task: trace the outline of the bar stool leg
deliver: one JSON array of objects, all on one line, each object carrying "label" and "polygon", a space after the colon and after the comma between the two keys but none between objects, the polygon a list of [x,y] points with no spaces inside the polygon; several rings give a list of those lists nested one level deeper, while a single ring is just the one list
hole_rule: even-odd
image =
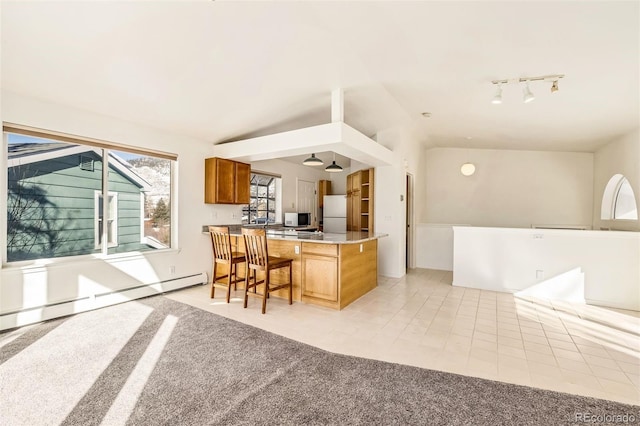
[{"label": "bar stool leg", "polygon": [[244,302],[244,308],[247,308],[248,298],[248,292],[250,284],[250,271],[247,262],[247,265],[245,269],[245,281]]},{"label": "bar stool leg", "polygon": [[227,294],[227,300],[226,298],[227,303],[230,303],[230,297],[232,281],[234,266],[233,262],[232,264],[231,262],[229,265],[228,277]]},{"label": "bar stool leg", "polygon": [[293,287],[292,278],[292,263],[290,263],[289,266],[289,303],[291,306],[292,302],[292,291]]},{"label": "bar stool leg", "polygon": [[267,299],[269,292],[269,281],[270,271],[266,269],[265,274],[265,283],[264,281],[265,286],[263,294],[262,309],[262,314],[266,314],[266,307]]},{"label": "bar stool leg", "polygon": [[215,294],[215,285],[217,269],[217,261],[216,263],[214,258],[213,269],[211,286],[211,290],[210,297],[211,298],[213,299]]}]

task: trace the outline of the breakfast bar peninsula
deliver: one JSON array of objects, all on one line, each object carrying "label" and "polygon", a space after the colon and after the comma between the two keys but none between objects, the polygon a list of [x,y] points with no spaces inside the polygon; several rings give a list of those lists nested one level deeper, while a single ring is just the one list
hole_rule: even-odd
[{"label": "breakfast bar peninsula", "polygon": [[[292,265],[293,287],[293,300],[340,310],[377,286],[377,240],[387,234],[373,234],[365,232],[330,233],[314,232],[280,229],[267,229],[267,234],[269,255],[294,259]],[[241,225],[230,226],[231,242],[237,251],[244,252]],[[288,282],[288,270],[285,269],[271,271],[271,282],[275,284]],[[282,289],[271,294],[278,297],[288,298],[287,289]],[[239,265],[239,274],[243,276],[243,265]]]}]

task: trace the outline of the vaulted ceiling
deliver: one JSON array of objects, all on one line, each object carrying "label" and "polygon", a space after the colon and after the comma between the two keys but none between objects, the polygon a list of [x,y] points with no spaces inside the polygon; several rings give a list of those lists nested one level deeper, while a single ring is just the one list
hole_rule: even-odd
[{"label": "vaulted ceiling", "polygon": [[[472,1],[468,2],[213,2],[209,1],[135,2],[1,2],[2,89],[115,117],[218,143],[253,137],[330,122],[331,90],[344,89],[345,122],[370,137],[386,129],[404,128],[425,146],[436,146],[573,151],[592,151],[613,138],[639,127],[640,98],[639,2]],[[522,103],[522,87],[514,83],[503,87],[503,104],[491,104],[495,89],[491,80],[564,73],[557,93],[551,94],[549,82],[534,82],[529,86],[537,98],[532,103]]]}]

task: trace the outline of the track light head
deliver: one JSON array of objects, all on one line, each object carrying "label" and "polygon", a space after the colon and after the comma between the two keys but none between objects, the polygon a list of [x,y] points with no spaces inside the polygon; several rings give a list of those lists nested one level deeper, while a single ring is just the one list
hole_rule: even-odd
[{"label": "track light head", "polygon": [[526,81],[526,84],[523,90],[523,99],[524,103],[528,103],[534,100],[535,98],[529,87],[528,81]]},{"label": "track light head", "polygon": [[558,80],[554,80],[551,87],[551,93],[554,93],[558,91],[559,90],[558,85]]},{"label": "track light head", "polygon": [[493,104],[501,104],[502,102],[502,90],[501,83],[497,83],[497,88],[496,93],[492,101]]}]

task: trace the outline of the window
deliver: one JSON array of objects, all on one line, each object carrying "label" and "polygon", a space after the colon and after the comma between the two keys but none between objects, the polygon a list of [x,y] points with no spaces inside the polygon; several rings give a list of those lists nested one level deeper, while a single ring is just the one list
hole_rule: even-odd
[{"label": "window", "polygon": [[622,174],[615,174],[609,181],[604,191],[601,208],[601,219],[606,220],[638,220],[638,212],[634,192],[629,181]]},{"label": "window", "polygon": [[[101,253],[106,254],[147,251],[171,247],[172,215],[171,172],[176,156],[110,145],[105,142],[77,138],[67,135],[51,134],[16,126],[5,126],[5,139],[7,143],[7,237],[2,248],[7,262]],[[108,194],[105,210],[103,194]],[[107,241],[106,247],[102,247],[103,238]]]},{"label": "window", "polygon": [[[117,193],[109,192],[107,212],[108,212],[107,227],[107,243],[108,247],[114,247],[118,245],[117,228],[118,212]],[[99,191],[95,191],[95,248],[100,248],[102,243],[103,231],[103,215],[104,211],[103,200],[104,199],[103,194]]]},{"label": "window", "polygon": [[243,223],[262,224],[276,222],[277,214],[280,209],[279,189],[281,180],[279,177],[265,174],[252,173],[250,184],[250,204],[243,206]]},{"label": "window", "polygon": [[624,176],[618,186],[615,197],[613,213],[613,218],[618,219],[637,220],[638,218],[636,202],[633,190],[628,180]]}]

